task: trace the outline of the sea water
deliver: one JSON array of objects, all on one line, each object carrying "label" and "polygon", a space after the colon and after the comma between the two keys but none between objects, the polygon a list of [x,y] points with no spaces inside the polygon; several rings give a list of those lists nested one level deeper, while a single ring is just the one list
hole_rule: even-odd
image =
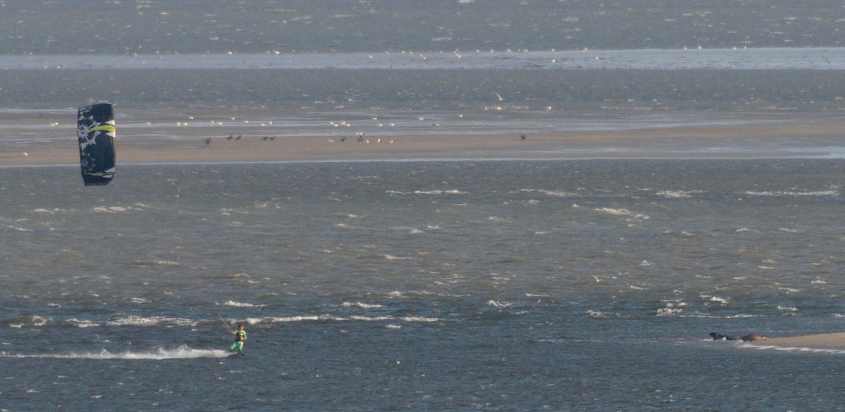
[{"label": "sea water", "polygon": [[[548,150],[450,153],[419,159],[217,164],[119,164],[116,180],[108,187],[82,188],[77,166],[2,167],[0,179],[0,410],[298,410],[302,411],[439,410],[843,410],[841,383],[845,358],[840,351],[783,350],[708,340],[707,333],[789,335],[843,330],[843,146],[838,139],[798,135],[774,138],[561,144]],[[425,6],[411,0],[351,2],[267,0],[251,2],[32,2],[0,0],[0,140],[0,154],[19,154],[49,146],[75,151],[75,108],[91,100],[116,103],[121,142],[160,150],[240,133],[248,138],[310,136],[511,135],[696,126],[784,125],[798,119],[836,119],[845,105],[840,27],[845,16],[839,5],[742,2],[719,8],[700,2],[580,2],[481,0],[437,1]],[[246,357],[230,357],[226,352],[235,323],[247,325]]]},{"label": "sea water", "polygon": [[[709,331],[787,335],[841,330],[845,308],[842,304],[842,176],[845,163],[837,160],[597,160],[589,161],[466,161],[170,165],[124,166],[110,187],[82,188],[75,167],[0,169],[0,308],[1,405],[8,410],[80,409],[253,410],[489,410],[728,409],[739,408],[836,410],[844,402],[838,385],[845,359],[841,354],[756,350],[729,342],[707,342]],[[249,335],[245,357],[226,357],[232,326],[245,322]]]}]

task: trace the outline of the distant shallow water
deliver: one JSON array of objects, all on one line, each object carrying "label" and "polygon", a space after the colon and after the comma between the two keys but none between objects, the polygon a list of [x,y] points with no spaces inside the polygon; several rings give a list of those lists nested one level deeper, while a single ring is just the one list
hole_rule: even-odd
[{"label": "distant shallow water", "polygon": [[275,70],[329,69],[436,70],[460,69],[477,70],[481,69],[514,70],[534,69],[541,70],[569,70],[574,69],[681,70],[704,69],[735,70],[845,70],[845,48],[757,48],[695,49],[658,49],[533,51],[517,50],[392,51],[332,53],[293,53],[273,52],[258,54],[141,54],[119,55],[86,54],[68,55],[0,55],[0,70],[56,70],[103,69],[118,70],[141,69],[170,69],[191,70],[214,69],[252,69]]}]

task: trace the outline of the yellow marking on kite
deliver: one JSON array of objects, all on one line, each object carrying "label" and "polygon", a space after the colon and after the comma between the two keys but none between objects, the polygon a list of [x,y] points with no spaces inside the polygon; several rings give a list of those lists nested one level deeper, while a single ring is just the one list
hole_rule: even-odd
[{"label": "yellow marking on kite", "polygon": [[113,125],[105,124],[94,127],[90,130],[94,132],[99,131],[100,131],[108,133],[116,133],[116,127]]}]

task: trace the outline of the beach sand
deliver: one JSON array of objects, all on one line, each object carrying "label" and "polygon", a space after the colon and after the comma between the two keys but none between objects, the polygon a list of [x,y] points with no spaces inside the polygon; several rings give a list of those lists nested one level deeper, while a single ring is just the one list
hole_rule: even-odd
[{"label": "beach sand", "polygon": [[838,333],[830,333],[806,335],[787,337],[770,338],[763,341],[757,341],[753,343],[756,346],[771,346],[783,348],[799,348],[822,349],[845,350],[845,331]]},{"label": "beach sand", "polygon": [[[153,133],[140,126],[118,131],[118,161],[122,163],[173,162],[280,161],[418,159],[487,159],[506,158],[529,159],[640,158],[749,158],[788,157],[792,147],[800,148],[803,155],[825,157],[831,148],[841,145],[845,119],[800,117],[794,120],[724,126],[664,127],[627,130],[561,132],[542,134],[529,134],[523,139],[519,133],[498,134],[489,132],[367,136],[361,138],[353,136],[311,136],[270,136],[255,130],[243,130],[242,139],[229,138],[229,134],[221,135],[220,128],[156,129]],[[49,131],[53,138],[27,143],[13,142],[14,127],[4,127],[0,132],[0,166],[72,164],[78,162],[78,150],[75,138],[75,129]]]}]

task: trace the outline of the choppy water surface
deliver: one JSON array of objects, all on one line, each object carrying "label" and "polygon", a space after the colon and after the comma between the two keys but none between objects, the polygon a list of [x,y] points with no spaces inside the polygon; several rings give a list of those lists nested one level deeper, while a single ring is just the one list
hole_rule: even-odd
[{"label": "choppy water surface", "polygon": [[[779,335],[841,330],[843,315],[841,180],[845,163],[835,160],[621,161],[304,163],[300,164],[127,166],[109,188],[82,189],[76,168],[0,168],[0,308],[1,404],[10,410],[45,409],[360,410],[409,408],[417,410],[730,409],[745,405],[770,409],[836,410],[844,403],[838,383],[845,360],[841,354],[763,351],[702,341],[711,330]],[[227,326],[239,320],[249,323],[248,356],[226,359]]]},{"label": "choppy water surface", "polygon": [[797,47],[842,45],[841,28],[845,13],[839,3],[830,1],[796,2],[783,0],[748,0],[721,2],[698,0],[599,2],[588,0],[434,0],[424,3],[413,0],[280,0],[176,2],[141,0],[134,2],[78,0],[72,2],[4,0],[0,4],[0,26],[8,28],[0,40],[0,53],[18,54],[81,53],[257,52],[276,50],[366,51],[400,49],[410,50],[499,49],[665,48],[698,47]]}]

